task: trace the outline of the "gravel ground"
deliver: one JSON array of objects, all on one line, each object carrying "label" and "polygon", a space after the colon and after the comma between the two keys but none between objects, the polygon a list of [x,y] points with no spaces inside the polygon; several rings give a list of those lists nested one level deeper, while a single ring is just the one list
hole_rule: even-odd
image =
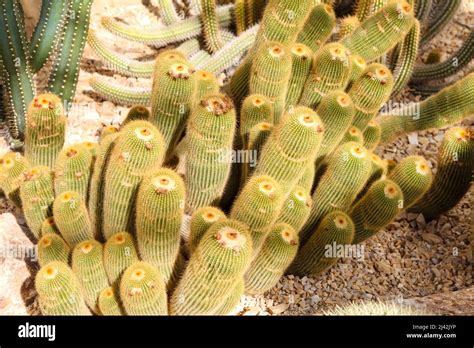
[{"label": "gravel ground", "polygon": [[[474,288],[472,284],[472,249],[471,192],[451,211],[435,220],[426,223],[422,215],[403,213],[386,229],[364,244],[362,258],[344,258],[330,270],[316,278],[284,276],[275,288],[260,296],[244,296],[234,313],[246,315],[289,315],[318,314],[336,304],[343,304],[352,301],[377,299],[389,301],[395,300],[421,307],[438,314],[474,314]],[[75,105],[68,121],[67,143],[96,139],[97,130],[102,124],[117,123],[124,118],[128,109],[102,100],[92,92],[86,81],[95,73],[111,76],[127,86],[149,86],[149,81],[115,75],[98,60],[90,49],[86,47]],[[426,156],[435,171],[438,146],[443,137],[444,130],[422,132],[402,138],[377,150],[384,159],[398,159],[415,154]],[[466,23],[473,23],[474,13],[466,3],[448,27],[433,42],[425,45],[423,57],[433,48],[441,48],[446,58],[453,54],[470,32]],[[99,18],[95,17],[92,26],[98,29],[102,38],[116,51],[138,59],[150,59],[157,53],[152,49],[113,37],[100,28]],[[130,23],[149,24],[157,19],[142,6],[131,6],[126,8],[111,9],[107,14],[123,18]],[[16,311],[8,309],[13,302],[7,299],[12,295],[3,291],[0,295],[0,313],[8,314],[23,313],[21,308]],[[4,284],[10,284],[3,270],[12,269],[12,260],[0,257],[0,289],[4,288]],[[27,279],[23,294],[29,305],[29,310],[34,312],[34,292],[31,288],[31,279]],[[407,89],[395,100],[403,102],[421,99]],[[14,210],[4,199],[0,197],[0,214]],[[5,140],[0,137],[0,153],[6,151]],[[23,261],[15,265],[26,275]],[[12,220],[6,224],[0,220],[0,227],[13,226]],[[40,86],[45,81],[44,76],[38,76]],[[462,76],[466,71],[457,74]],[[465,70],[472,69],[472,65]]]}]

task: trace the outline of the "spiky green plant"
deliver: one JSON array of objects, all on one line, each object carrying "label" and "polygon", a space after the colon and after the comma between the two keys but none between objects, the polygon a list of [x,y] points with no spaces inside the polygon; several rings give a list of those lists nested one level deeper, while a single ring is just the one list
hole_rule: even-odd
[{"label": "spiky green plant", "polygon": [[312,10],[303,27],[299,33],[296,41],[307,46],[315,52],[328,40],[336,24],[336,16],[333,7],[328,4],[321,3],[315,6]]},{"label": "spiky green plant", "polygon": [[35,281],[35,287],[38,293],[38,298],[39,306],[43,315],[59,315],[63,316],[70,315],[91,315],[84,301],[81,286],[76,276],[66,263],[55,261],[49,263],[42,267],[36,276]]},{"label": "spiky green plant", "polygon": [[298,233],[306,222],[309,216],[313,202],[311,196],[310,191],[301,186],[296,185],[286,199],[282,206],[281,211],[276,223],[285,223],[289,225]]},{"label": "spiky green plant", "polygon": [[424,310],[408,305],[391,302],[386,303],[382,302],[362,302],[358,303],[351,303],[350,305],[340,306],[338,305],[331,309],[324,312],[324,315],[331,316],[366,316],[370,315],[383,316],[406,316],[427,315],[428,313]]},{"label": "spiky green plant", "polygon": [[380,125],[373,120],[372,120],[370,121],[369,121],[363,133],[363,143],[364,147],[370,151],[374,150],[378,145],[380,141],[381,137],[381,130]]},{"label": "spiky green plant", "polygon": [[110,237],[106,242],[104,246],[103,256],[104,260],[104,267],[111,285],[117,289],[123,272],[131,265],[138,261],[139,261],[138,254],[133,236],[126,232],[120,232]]},{"label": "spiky green plant", "polygon": [[54,198],[53,179],[49,168],[40,166],[29,169],[25,174],[25,180],[20,186],[20,196],[22,204],[23,214],[30,230],[35,238],[38,239],[41,237],[41,227],[44,220],[48,217],[52,215],[52,209]]},{"label": "spiky green plant", "polygon": [[236,282],[240,281],[249,264],[252,253],[252,240],[248,228],[242,223],[235,220],[228,219],[214,223],[205,234],[194,253],[192,254],[187,267],[184,273],[172,295],[170,303],[170,314],[175,315],[215,314],[222,306],[234,289]]},{"label": "spiky green plant", "polygon": [[283,223],[278,223],[273,226],[263,244],[259,253],[253,260],[244,276],[245,284],[245,292],[248,294],[261,294],[275,286],[280,278],[291,263],[295,257],[298,250],[298,237],[297,233],[290,225]]},{"label": "spiky green plant", "polygon": [[343,139],[342,139],[340,144],[343,144],[349,142],[353,142],[361,144],[363,144],[364,141],[363,134],[357,127],[353,126],[351,126],[344,135]]},{"label": "spiky green plant", "polygon": [[131,108],[128,112],[126,117],[123,121],[122,123],[122,127],[131,122],[137,120],[149,121],[151,116],[150,112],[146,107],[139,105]]},{"label": "spiky green plant", "polygon": [[307,275],[317,275],[323,272],[336,263],[342,255],[337,250],[350,245],[354,237],[354,225],[350,217],[340,210],[334,210],[323,217],[323,218],[317,229],[312,233],[308,241],[304,244],[288,271],[289,273],[302,276]]},{"label": "spiky green plant", "polygon": [[113,287],[105,287],[100,293],[98,299],[98,308],[101,315],[106,316],[120,316],[124,314],[119,299]]},{"label": "spiky green plant", "polygon": [[58,234],[59,236],[60,232],[54,220],[54,217],[47,217],[43,222],[41,226],[41,235],[45,235],[49,233]]},{"label": "spiky green plant", "polygon": [[40,267],[42,267],[51,262],[55,261],[59,261],[68,264],[71,251],[70,247],[67,244],[61,236],[55,233],[43,233],[41,238],[38,242],[37,246],[38,260]]},{"label": "spiky green plant", "polygon": [[134,263],[126,269],[120,282],[120,297],[122,301],[125,312],[129,315],[164,315],[168,314],[166,290],[165,284],[159,271],[154,266],[142,261]]},{"label": "spiky green plant", "polygon": [[203,28],[204,37],[207,47],[211,53],[214,53],[220,49],[223,45],[223,41],[219,30],[219,26],[216,13],[216,0],[200,0],[201,8],[201,13]]},{"label": "spiky green plant", "polygon": [[17,207],[21,207],[20,186],[25,178],[24,174],[30,166],[26,158],[19,153],[15,152],[9,152],[0,157],[0,190],[11,200],[12,200]]},{"label": "spiky green plant", "polygon": [[290,107],[294,108],[297,104],[301,97],[306,80],[310,72],[312,64],[312,58],[314,54],[313,50],[304,44],[296,43],[291,46],[290,48],[292,56],[292,65],[290,77],[288,83],[288,88],[286,95],[285,106],[287,111]]},{"label": "spiky green plant", "polygon": [[338,39],[341,40],[343,39],[350,34],[355,31],[355,29],[359,27],[361,22],[359,20],[357,16],[349,16],[342,18],[339,22],[339,26]]},{"label": "spiky green plant", "polygon": [[82,287],[85,301],[89,308],[95,313],[99,313],[98,303],[98,299],[101,291],[109,285],[103,262],[103,248],[102,244],[94,240],[86,240],[76,245],[72,253],[72,269]]},{"label": "spiky green plant", "polygon": [[166,285],[171,283],[177,271],[175,268],[176,261],[179,253],[180,241],[180,230],[184,213],[185,193],[185,186],[183,180],[177,173],[170,169],[163,168],[144,178],[138,190],[136,206],[136,215],[135,224],[138,249],[142,260],[146,261],[157,268]]},{"label": "spiky green plant", "polygon": [[193,253],[196,249],[207,230],[215,223],[222,220],[226,219],[225,213],[221,210],[215,207],[203,207],[198,209],[192,214],[190,224],[190,231],[188,244],[190,253]]},{"label": "spiky green plant", "polygon": [[85,240],[93,239],[93,234],[88,212],[82,197],[78,192],[72,191],[66,191],[55,198],[53,206],[53,210],[55,222],[62,236],[68,244],[72,247]]},{"label": "spiky green plant", "polygon": [[241,279],[236,282],[236,283],[233,289],[229,295],[227,297],[224,302],[214,313],[216,315],[226,315],[230,313],[240,302],[241,298],[244,293],[244,281],[245,280]]},{"label": "spiky green plant", "polygon": [[273,113],[273,106],[269,99],[265,96],[260,94],[252,94],[245,98],[242,104],[240,115],[240,121],[239,128],[242,139],[243,147],[244,149],[248,149],[250,131],[258,124],[262,122],[266,122],[273,123],[274,116]]},{"label": "spiky green plant", "polygon": [[194,78],[195,84],[191,102],[196,104],[206,97],[211,95],[215,95],[219,93],[219,83],[217,79],[213,73],[205,70],[199,70],[194,74]]},{"label": "spiky green plant", "polygon": [[120,133],[110,154],[105,174],[105,182],[102,211],[103,222],[102,232],[106,240],[115,233],[132,230],[133,222],[134,199],[139,185],[143,177],[161,166],[165,153],[165,147],[162,135],[152,124],[146,121],[133,121],[126,125]]},{"label": "spiky green plant", "polygon": [[447,131],[439,150],[438,163],[438,168],[432,184],[428,191],[409,210],[413,212],[422,213],[427,219],[432,219],[449,210],[456,205],[471,187],[472,177],[472,173],[474,166],[474,138],[472,130],[458,127],[454,127]]}]

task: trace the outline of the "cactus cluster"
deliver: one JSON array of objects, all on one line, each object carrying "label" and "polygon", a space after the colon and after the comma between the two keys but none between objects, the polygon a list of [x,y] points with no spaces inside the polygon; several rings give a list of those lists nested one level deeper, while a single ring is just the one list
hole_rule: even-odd
[{"label": "cactus cluster", "polygon": [[[64,112],[58,97],[70,98],[71,81],[57,90],[59,97],[47,94],[24,100],[29,125],[25,134],[25,154],[11,152],[0,158],[0,188],[21,210],[38,246],[40,270],[35,279],[43,315],[80,315],[92,312],[101,315],[223,315],[232,311],[243,294],[260,294],[272,288],[284,273],[316,276],[335,264],[341,256],[333,248],[361,243],[385,228],[402,210],[421,212],[431,219],[453,207],[469,188],[473,166],[472,130],[459,127],[448,130],[441,146],[437,172],[433,177],[429,164],[422,156],[410,156],[393,165],[373,152],[379,145],[406,132],[448,126],[472,115],[473,73],[418,104],[419,116],[378,115],[383,104],[411,77],[413,41],[418,44],[421,18],[405,0],[360,2],[354,17],[343,20],[337,42],[328,42],[337,22],[333,5],[316,1],[270,0],[262,12],[262,1],[235,1],[235,5],[217,6],[215,1],[201,0],[194,16],[180,19],[167,1],[160,1],[163,22],[169,24],[157,30],[132,27],[110,17],[101,20],[104,27],[119,36],[159,47],[178,41],[186,41],[174,49],[161,51],[154,62],[136,63],[105,49],[94,33],[89,32],[89,45],[113,68],[128,75],[153,77],[152,88],[145,93],[92,80],[93,89],[105,91],[117,102],[139,104],[130,109],[122,125],[101,130],[99,144],[83,143],[64,146]],[[76,24],[51,18],[57,26],[64,25],[63,50],[54,71],[60,72],[67,60],[76,61],[80,48],[68,33],[73,24],[82,39],[88,2],[82,2]],[[248,49],[248,53],[224,88],[220,88],[216,74],[227,69]],[[398,57],[396,69],[381,63],[387,56]],[[238,37],[230,38],[227,29],[235,19]],[[0,21],[17,24],[16,19],[3,13]],[[16,2],[1,5],[18,11]],[[197,37],[203,32],[205,49]],[[201,58],[212,69],[200,67]],[[17,85],[11,90],[18,91],[25,86]]]}]

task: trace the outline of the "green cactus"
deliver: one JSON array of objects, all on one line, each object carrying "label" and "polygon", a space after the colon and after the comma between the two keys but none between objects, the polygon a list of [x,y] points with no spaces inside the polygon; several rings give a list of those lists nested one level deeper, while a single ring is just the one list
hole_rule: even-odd
[{"label": "green cactus", "polygon": [[150,88],[140,88],[124,87],[116,83],[109,82],[109,81],[99,75],[95,75],[89,79],[89,86],[101,97],[115,103],[128,106],[139,105],[150,106],[151,96],[152,92]]},{"label": "green cactus", "polygon": [[124,120],[121,125],[123,127],[127,124],[133,121],[138,120],[149,121],[151,116],[150,112],[146,107],[139,105],[131,108],[127,114],[126,118]]},{"label": "green cactus", "polygon": [[59,153],[63,147],[65,139],[65,132],[66,120],[61,100],[57,96],[50,94],[41,94],[34,98],[28,107],[27,118],[27,126],[25,130],[25,156],[33,166],[46,166],[52,169]]},{"label": "green cactus", "polygon": [[64,32],[61,38],[56,56],[55,57],[52,70],[49,78],[48,87],[49,91],[61,98],[66,109],[70,108],[75,94],[80,68],[80,62],[87,38],[90,18],[91,8],[93,0],[72,0],[70,3],[69,13],[65,22]]},{"label": "green cactus", "polygon": [[337,262],[340,257],[337,252],[338,248],[342,248],[352,243],[354,236],[355,227],[350,217],[342,211],[338,210],[334,210],[323,217],[317,229],[311,233],[311,236],[301,249],[289,269],[287,273],[302,276],[315,276],[320,274],[325,271]]},{"label": "green cactus", "polygon": [[350,74],[352,63],[346,48],[338,43],[330,43],[325,45],[315,54],[311,71],[305,83],[302,95],[299,102],[302,105],[314,108],[318,106],[322,99],[327,93],[338,90],[342,90],[348,82]]},{"label": "green cactus", "polygon": [[262,45],[257,51],[253,59],[249,82],[249,90],[250,94],[258,94],[265,95],[269,100],[273,107],[273,113],[274,119],[269,121],[278,124],[284,110],[287,89],[292,67],[292,58],[289,49],[285,46],[276,42],[271,41]]},{"label": "green cactus", "polygon": [[242,165],[241,174],[241,185],[243,185],[253,172],[260,157],[262,149],[271,133],[273,129],[273,125],[267,122],[260,122],[251,128],[248,134],[248,136],[245,140],[243,148],[247,151],[247,159]]},{"label": "green cactus", "polygon": [[240,113],[240,122],[239,127],[244,149],[245,148],[248,148],[248,142],[249,134],[252,128],[256,125],[262,122],[267,122],[272,123],[274,118],[273,113],[273,105],[266,96],[259,94],[251,94],[243,101]]},{"label": "green cactus", "polygon": [[81,198],[86,202],[89,188],[89,183],[92,169],[93,157],[89,150],[82,144],[76,144],[64,148],[58,155],[54,169],[54,187],[56,195],[69,191],[75,191],[80,194]]},{"label": "green cactus", "polygon": [[302,187],[304,189],[309,192],[312,192],[313,187],[316,176],[316,167],[313,162],[311,162],[306,165],[302,175],[297,183],[297,185]]},{"label": "green cactus", "polygon": [[78,192],[72,191],[66,191],[56,197],[53,206],[53,210],[55,222],[64,240],[72,247],[85,240],[93,239],[93,234],[88,212],[82,197]]},{"label": "green cactus", "polygon": [[361,57],[357,55],[351,55],[350,58],[352,63],[351,66],[351,70],[349,79],[347,85],[346,89],[350,89],[350,88],[354,82],[360,78],[367,67],[367,64],[365,60]]},{"label": "green cactus", "polygon": [[308,108],[299,106],[294,109],[292,113],[287,113],[278,126],[273,131],[263,147],[261,156],[255,171],[255,175],[267,175],[273,178],[281,185],[284,195],[288,194],[292,188],[298,181],[309,163],[314,162],[322,140],[324,130],[323,125],[316,112]]},{"label": "green cactus", "polygon": [[158,0],[157,3],[159,10],[160,17],[163,21],[166,26],[172,25],[172,24],[180,21],[181,19],[180,15],[177,12],[173,2],[172,2],[165,0]]},{"label": "green cactus", "polygon": [[298,185],[296,185],[284,202],[281,211],[280,215],[276,221],[276,223],[285,223],[289,225],[293,228],[296,233],[298,233],[304,225],[309,217],[311,209],[313,203],[310,192],[303,187]]},{"label": "green cactus", "polygon": [[200,207],[217,204],[222,196],[227,181],[230,174],[231,162],[228,155],[232,149],[235,127],[235,110],[231,98],[221,94],[204,98],[194,109],[189,120],[187,127],[186,141],[188,146],[185,165],[186,171],[186,187],[187,197],[186,201],[187,211],[192,212]]},{"label": "green cactus", "polygon": [[243,222],[249,227],[252,241],[254,257],[258,253],[266,238],[269,232],[271,227],[280,214],[284,198],[281,188],[277,181],[271,177],[263,175],[257,175],[251,177],[235,200],[229,216],[233,219]]},{"label": "green cactus", "polygon": [[126,269],[134,263],[139,261],[138,254],[133,236],[126,232],[120,232],[110,237],[105,243],[103,252],[104,266],[106,272],[110,283],[114,288],[118,288],[121,276],[125,269]]},{"label": "green cactus", "polygon": [[42,267],[51,262],[55,261],[59,261],[68,264],[71,251],[69,247],[62,237],[55,233],[44,233],[41,238],[38,242],[37,246],[38,260],[40,267]]},{"label": "green cactus", "polygon": [[288,84],[288,89],[285,102],[286,110],[297,105],[302,95],[304,86],[311,69],[312,63],[313,51],[307,46],[297,42],[290,47],[292,56],[292,68]]},{"label": "green cactus", "polygon": [[370,151],[374,150],[378,145],[380,143],[381,135],[381,130],[380,125],[373,120],[372,120],[370,121],[369,121],[363,133],[363,144],[366,149]]},{"label": "green cactus", "polygon": [[429,315],[431,314],[423,310],[409,305],[392,302],[385,303],[383,302],[377,302],[368,302],[352,303],[348,305],[342,306],[337,305],[324,313],[324,315],[331,316],[367,316],[371,315],[378,316],[406,316]]},{"label": "green cactus", "polygon": [[82,287],[85,301],[88,307],[95,313],[99,313],[98,303],[98,299],[101,291],[109,285],[103,262],[103,245],[94,240],[87,240],[76,245],[72,254],[72,269]]},{"label": "green cactus", "polygon": [[354,142],[359,144],[363,144],[364,141],[363,134],[357,127],[351,126],[345,134],[340,144],[342,145],[343,144],[349,142]]},{"label": "green cactus", "polygon": [[165,150],[164,140],[160,132],[150,122],[137,120],[128,123],[120,133],[110,154],[105,174],[105,181],[102,211],[102,232],[106,240],[115,233],[132,230],[133,222],[134,201],[138,187],[143,177],[160,167],[163,161]]},{"label": "green cactus", "polygon": [[17,207],[21,207],[20,186],[24,180],[24,173],[29,169],[29,164],[25,157],[23,157],[20,153],[14,152],[9,152],[0,157],[0,191],[4,192],[5,196],[12,200]]},{"label": "green cactus", "polygon": [[236,30],[237,35],[241,35],[246,29],[247,25],[246,18],[246,0],[235,0],[235,6],[234,11]]},{"label": "green cactus", "polygon": [[95,236],[98,240],[103,238],[102,229],[103,217],[103,206],[106,170],[111,153],[115,144],[115,140],[119,137],[118,130],[115,127],[115,132],[102,139],[101,143],[97,152],[96,160],[94,164],[94,168],[90,182],[88,208],[91,224]]},{"label": "green cactus", "polygon": [[371,166],[369,152],[361,145],[353,142],[349,142],[338,147],[330,157],[327,162],[327,168],[320,180],[313,195],[313,199],[314,203],[308,220],[300,233],[300,238],[303,243],[308,240],[316,229],[322,219],[329,213],[335,210],[347,211],[358,194],[363,188],[369,177]]},{"label": "green cactus", "polygon": [[311,10],[310,14],[303,27],[299,33],[296,41],[307,46],[315,52],[329,39],[336,24],[336,16],[333,8],[331,5],[322,3],[317,5]]},{"label": "green cactus", "polygon": [[38,239],[41,237],[41,225],[46,218],[52,215],[52,207],[54,199],[53,180],[52,175],[48,167],[33,167],[25,173],[25,180],[20,186],[20,196],[23,210],[23,214],[30,230],[35,238]]},{"label": "green cactus", "polygon": [[425,29],[423,32],[423,36],[421,42],[422,46],[429,41],[441,31],[450,21],[453,17],[463,0],[452,0],[450,1],[433,1],[430,10],[426,12],[428,12],[429,19],[425,25]]},{"label": "green cactus", "polygon": [[129,315],[168,315],[167,298],[165,284],[159,271],[154,266],[142,261],[134,263],[126,269],[120,282],[120,298],[122,301],[125,312]]},{"label": "green cactus", "polygon": [[[197,36],[202,33],[203,27],[200,16],[194,16],[172,24],[165,27],[161,25],[151,25],[143,27],[132,27],[110,17],[101,17],[101,25],[107,30],[111,32],[115,35],[131,41],[138,42],[148,45],[158,47],[162,47],[174,42],[187,40]],[[231,23],[232,17],[232,10],[233,6],[228,5],[217,7],[216,12],[217,19],[220,26],[227,26]]]},{"label": "green cactus", "polygon": [[[99,147],[99,144],[95,142],[87,141],[85,142],[79,143],[79,145],[85,147],[87,151],[89,151],[92,157],[92,168],[94,164],[96,159]],[[93,171],[93,167],[91,170]]]},{"label": "green cactus", "polygon": [[244,273],[249,265],[252,253],[252,240],[248,228],[242,223],[235,220],[227,219],[213,224],[205,234],[194,253],[192,254],[187,267],[171,298],[170,305],[170,315],[211,315],[220,310],[227,298],[232,294],[237,282],[241,280]]},{"label": "green cactus", "polygon": [[240,302],[242,295],[244,295],[244,283],[243,279],[237,281],[233,289],[219,309],[217,309],[214,313],[214,315],[227,315],[235,309],[235,308]]},{"label": "green cactus", "polygon": [[364,71],[361,77],[354,82],[348,93],[353,101],[355,109],[355,114],[352,124],[363,132],[367,126],[367,125],[376,115],[385,102],[389,99],[393,86],[393,76],[389,69],[381,64],[375,63],[369,65]]},{"label": "green cactus", "polygon": [[356,18],[361,22],[363,21],[378,11],[384,6],[388,3],[389,0],[358,0],[355,13],[356,13]]},{"label": "green cactus", "polygon": [[104,142],[104,140],[107,136],[118,133],[119,131],[119,127],[114,125],[103,126],[99,131],[99,143],[101,146]]},{"label": "green cactus", "polygon": [[213,224],[219,221],[227,219],[225,213],[221,210],[217,208],[213,207],[203,207],[198,209],[192,214],[190,222],[190,230],[188,246],[191,254],[195,251],[199,244],[199,243],[206,232]]},{"label": "green cactus", "polygon": [[40,309],[43,315],[59,315],[63,316],[78,315],[91,315],[84,301],[81,287],[76,276],[66,263],[56,261],[49,263],[42,267],[36,276],[35,281],[35,287],[38,293],[38,301]]},{"label": "green cactus", "polygon": [[354,223],[355,229],[353,244],[358,244],[373,236],[392,221],[398,214],[404,206],[404,202],[403,194],[399,186],[391,180],[387,179],[380,179],[371,185],[367,192],[355,205],[349,214]]},{"label": "green cactus", "polygon": [[339,23],[339,26],[338,39],[341,40],[352,33],[359,27],[361,23],[358,18],[357,16],[349,16],[342,18]]},{"label": "green cactus", "polygon": [[195,84],[192,98],[192,102],[195,104],[199,103],[201,100],[208,96],[218,94],[219,92],[219,83],[217,79],[213,73],[205,70],[198,70],[194,75],[194,80]]},{"label": "green cactus", "polygon": [[146,261],[157,268],[162,278],[167,285],[171,283],[173,276],[175,263],[179,253],[180,241],[180,230],[184,213],[185,187],[183,180],[177,173],[170,169],[163,168],[144,178],[138,190],[136,208],[136,233],[138,249],[142,260]]},{"label": "green cactus", "polygon": [[325,130],[319,152],[317,161],[324,158],[326,155],[331,153],[338,145],[351,125],[355,112],[354,106],[351,97],[344,92],[336,91],[337,92],[332,92],[323,97],[316,111],[321,119]]},{"label": "green cactus", "polygon": [[377,59],[392,49],[402,40],[414,24],[415,19],[413,11],[413,7],[404,0],[395,0],[390,2],[385,6],[361,23],[361,25],[340,41],[352,54],[359,55],[368,62]]},{"label": "green cactus", "polygon": [[11,137],[17,140],[23,140],[25,128],[25,120],[27,112],[27,108],[34,95],[34,91],[33,72],[29,63],[31,61],[29,45],[24,26],[24,18],[22,6],[19,0],[13,0],[0,2],[0,25],[3,33],[0,37],[0,63],[2,73],[1,80],[5,86],[4,95],[4,106],[6,122],[8,126]]},{"label": "green cactus", "polygon": [[54,217],[47,217],[43,222],[41,226],[41,235],[43,236],[50,233],[57,234],[58,234],[59,236],[60,232],[54,220]]},{"label": "green cactus", "polygon": [[472,130],[455,126],[447,131],[439,150],[438,164],[438,168],[432,184],[428,191],[417,202],[409,211],[417,213],[422,213],[428,219],[432,219],[448,211],[458,203],[461,199],[469,190],[471,186],[473,167],[474,169],[474,136]]},{"label": "green cactus", "polygon": [[430,188],[432,181],[432,174],[428,163],[422,156],[409,156],[400,161],[390,173],[387,177],[396,183],[402,191],[404,200],[404,209],[407,209],[417,202]]},{"label": "green cactus", "polygon": [[30,41],[31,61],[31,65],[33,72],[38,72],[53,54],[63,33],[70,2],[66,0],[61,0],[57,1],[51,0],[46,0],[41,2],[41,11],[38,22],[33,33]]},{"label": "green cactus", "polygon": [[434,64],[436,64],[440,62],[442,58],[443,53],[441,49],[437,48],[435,48],[430,51],[425,60],[425,64],[429,65]]},{"label": "green cactus", "polygon": [[203,28],[204,38],[207,48],[211,53],[217,52],[223,45],[223,40],[220,34],[218,22],[216,12],[216,0],[200,0],[201,16]]},{"label": "green cactus", "polygon": [[382,132],[381,139],[381,143],[386,143],[406,133],[433,128],[441,128],[458,122],[474,113],[474,103],[471,102],[474,98],[474,73],[471,73],[466,76],[454,84],[445,88],[436,94],[418,103],[409,105],[401,109],[396,111],[394,115],[382,115],[375,120],[381,127]]},{"label": "green cactus", "polygon": [[181,58],[177,58],[175,63],[169,64],[157,64],[155,69],[153,81],[153,89],[151,101],[151,113],[150,122],[154,124],[160,131],[165,142],[165,150],[172,150],[183,133],[187,119],[189,115],[194,88],[194,69],[189,63],[183,62]]},{"label": "green cactus", "polygon": [[278,223],[273,226],[260,251],[252,262],[244,276],[245,284],[245,293],[252,295],[261,294],[275,286],[295,257],[298,250],[298,236],[294,229],[289,225],[284,223]]},{"label": "green cactus", "polygon": [[113,288],[111,287],[107,287],[102,290],[99,295],[98,302],[98,308],[101,315],[106,316],[119,316],[124,315],[123,311],[121,307],[120,301]]}]

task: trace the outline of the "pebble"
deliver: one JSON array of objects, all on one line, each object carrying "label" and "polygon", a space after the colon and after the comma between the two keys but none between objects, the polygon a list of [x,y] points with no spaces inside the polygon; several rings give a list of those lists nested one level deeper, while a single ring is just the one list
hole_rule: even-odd
[{"label": "pebble", "polygon": [[424,240],[429,243],[433,244],[437,244],[442,242],[444,240],[435,234],[431,233],[424,233],[422,236],[423,240]]},{"label": "pebble", "polygon": [[287,308],[290,306],[287,304],[283,304],[285,303],[274,306],[268,308],[269,313],[273,315],[277,315],[282,313],[287,310]]}]

